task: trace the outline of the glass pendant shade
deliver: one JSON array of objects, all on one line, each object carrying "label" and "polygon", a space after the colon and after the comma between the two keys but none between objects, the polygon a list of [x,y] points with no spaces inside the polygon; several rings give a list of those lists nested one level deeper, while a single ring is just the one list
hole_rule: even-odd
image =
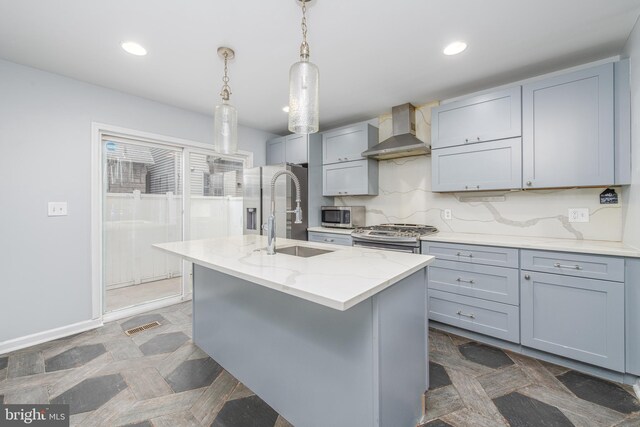
[{"label": "glass pendant shade", "polygon": [[215,107],[214,118],[214,150],[224,154],[234,154],[237,150],[237,111],[235,107],[231,105],[226,101],[223,101],[223,103]]},{"label": "glass pendant shade", "polygon": [[319,87],[319,71],[316,65],[307,61],[303,60],[292,65],[290,69],[289,119],[288,126],[289,131],[298,134],[309,134],[318,132],[319,128],[319,99],[318,95]]}]

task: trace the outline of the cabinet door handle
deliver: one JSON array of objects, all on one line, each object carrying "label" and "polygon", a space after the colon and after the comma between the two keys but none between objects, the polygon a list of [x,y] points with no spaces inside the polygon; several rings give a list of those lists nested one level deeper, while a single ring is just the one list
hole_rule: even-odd
[{"label": "cabinet door handle", "polygon": [[477,141],[481,141],[481,138],[479,137],[477,137]]},{"label": "cabinet door handle", "polygon": [[464,254],[460,252],[457,252],[456,255],[459,256],[471,258],[473,257],[473,254],[469,253],[471,254]]},{"label": "cabinet door handle", "polygon": [[530,278],[531,278],[529,274],[525,274],[524,277],[525,280],[530,280]]},{"label": "cabinet door handle", "polygon": [[459,277],[455,280],[458,282],[462,282],[472,284],[474,284],[474,279],[466,280],[463,279]]},{"label": "cabinet door handle", "polygon": [[554,263],[554,267],[559,268],[568,268],[577,270],[581,270],[581,266],[576,264],[577,265],[565,265],[558,263]]},{"label": "cabinet door handle", "polygon": [[465,140],[465,143],[468,143],[469,141],[469,140],[467,137]]},{"label": "cabinet door handle", "polygon": [[532,186],[532,181],[527,181],[526,184],[528,186]]},{"label": "cabinet door handle", "polygon": [[334,242],[334,239],[326,238],[323,240],[326,242]]},{"label": "cabinet door handle", "polygon": [[458,310],[457,313],[459,315],[471,318],[472,319],[476,318],[475,317],[475,315],[473,313],[469,314],[464,313],[460,310]]}]

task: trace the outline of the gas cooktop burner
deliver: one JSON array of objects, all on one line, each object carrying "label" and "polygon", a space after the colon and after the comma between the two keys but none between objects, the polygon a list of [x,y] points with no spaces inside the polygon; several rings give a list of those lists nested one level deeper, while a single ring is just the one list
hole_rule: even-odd
[{"label": "gas cooktop burner", "polygon": [[362,239],[395,242],[417,242],[420,237],[438,232],[437,228],[432,226],[416,224],[383,224],[379,225],[359,228],[357,228],[352,232],[353,239]]}]

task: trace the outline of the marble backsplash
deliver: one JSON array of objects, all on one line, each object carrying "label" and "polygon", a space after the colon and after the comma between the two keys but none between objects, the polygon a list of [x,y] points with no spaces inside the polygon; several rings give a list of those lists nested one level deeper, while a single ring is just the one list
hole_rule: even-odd
[{"label": "marble backsplash", "polygon": [[[621,241],[623,226],[621,200],[615,205],[599,205],[599,195],[604,188],[563,189],[461,193],[431,193],[431,156],[421,156],[379,161],[379,196],[359,196],[335,198],[335,205],[366,205],[366,222],[370,225],[388,222],[401,223],[420,223],[434,225],[443,231],[580,239]],[[429,104],[416,109],[417,136],[424,141],[430,141],[430,110],[435,104]],[[589,223],[569,223],[568,208],[589,208],[590,218]],[[379,117],[379,137],[381,141],[391,136],[391,114]],[[452,219],[444,220],[444,209],[452,209]],[[615,188],[616,192],[621,196],[620,188]]]}]

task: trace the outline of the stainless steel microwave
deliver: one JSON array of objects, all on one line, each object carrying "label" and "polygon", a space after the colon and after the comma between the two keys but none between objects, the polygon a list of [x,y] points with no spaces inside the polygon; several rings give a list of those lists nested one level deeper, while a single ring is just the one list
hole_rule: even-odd
[{"label": "stainless steel microwave", "polygon": [[365,226],[365,206],[321,206],[321,225],[325,227],[346,228],[353,228]]}]

